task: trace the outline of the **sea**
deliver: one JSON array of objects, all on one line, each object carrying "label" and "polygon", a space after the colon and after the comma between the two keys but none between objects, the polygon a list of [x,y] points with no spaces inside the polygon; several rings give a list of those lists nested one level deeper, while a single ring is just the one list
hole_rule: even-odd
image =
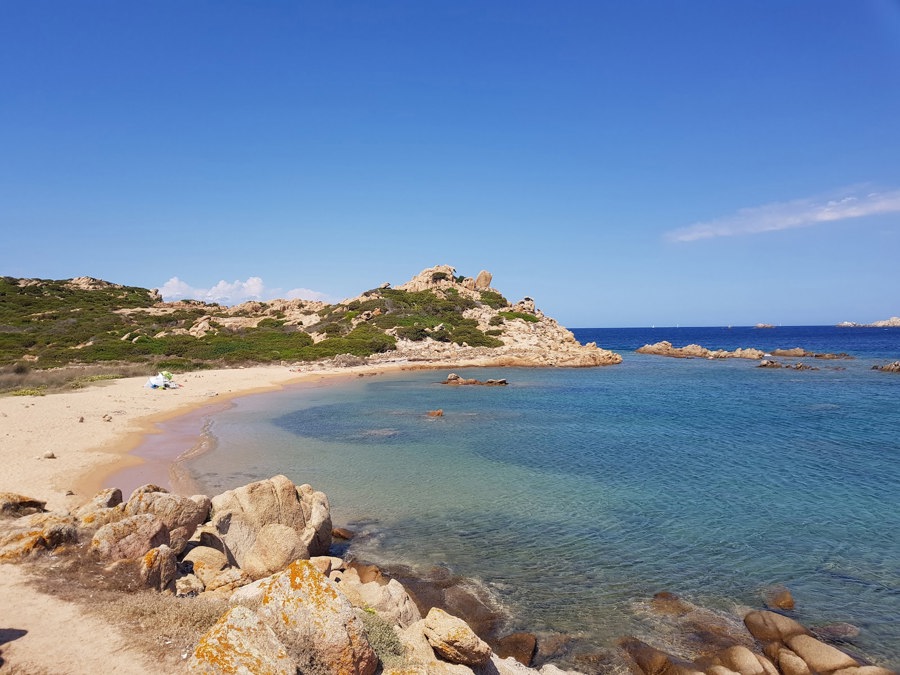
[{"label": "sea", "polygon": [[[506,378],[508,387],[444,386],[445,371],[405,371],[373,376],[332,379],[234,400],[228,405],[197,412],[177,423],[206,450],[182,466],[209,495],[279,473],[327,493],[335,523],[358,532],[349,549],[356,559],[420,569],[444,568],[478,585],[506,618],[505,630],[567,635],[603,650],[625,635],[652,636],[647,600],[665,590],[726,617],[762,607],[767,589],[786,585],[797,603],[790,615],[809,627],[852,624],[839,646],[882,666],[900,669],[900,374],[873,370],[873,366],[900,360],[900,328],[778,327],[573,329],[576,339],[620,352],[624,361],[616,366],[581,369],[478,368],[454,371],[466,378]],[[813,366],[808,370],[759,368],[755,360],[678,359],[634,353],[639,346],[663,340],[717,349],[801,347],[812,352],[847,353],[852,359],[776,359]]]}]

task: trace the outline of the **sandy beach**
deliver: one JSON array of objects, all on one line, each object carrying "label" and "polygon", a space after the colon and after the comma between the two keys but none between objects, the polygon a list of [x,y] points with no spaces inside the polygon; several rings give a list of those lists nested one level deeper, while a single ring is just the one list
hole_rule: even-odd
[{"label": "sandy beach", "polygon": [[[145,387],[146,377],[130,378],[100,383],[82,389],[43,396],[0,397],[0,492],[12,492],[47,501],[48,510],[68,510],[85,502],[121,470],[141,464],[141,460],[130,454],[146,434],[155,432],[157,423],[208,405],[223,403],[234,397],[277,389],[292,384],[338,376],[356,376],[359,371],[374,372],[372,368],[350,368],[295,370],[282,366],[264,366],[236,369],[202,371],[175,376],[176,389],[153,389]],[[157,672],[158,664],[146,662],[116,627],[84,614],[77,605],[39,592],[27,585],[28,569],[5,563],[0,566],[0,661],[22,673],[86,673],[102,669],[122,673]],[[402,367],[397,364],[378,367],[377,372]]]}]

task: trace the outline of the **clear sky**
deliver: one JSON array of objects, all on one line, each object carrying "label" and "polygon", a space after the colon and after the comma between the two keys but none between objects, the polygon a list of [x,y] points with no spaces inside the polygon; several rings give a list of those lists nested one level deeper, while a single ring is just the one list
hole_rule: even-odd
[{"label": "clear sky", "polygon": [[428,266],[450,264],[469,277],[486,268],[509,300],[531,295],[545,312],[571,327],[674,325],[822,324],[883,319],[900,312],[900,0],[580,0],[236,1],[0,0],[0,275],[59,279],[85,275],[225,303],[294,295],[339,300],[386,282],[401,283]]}]

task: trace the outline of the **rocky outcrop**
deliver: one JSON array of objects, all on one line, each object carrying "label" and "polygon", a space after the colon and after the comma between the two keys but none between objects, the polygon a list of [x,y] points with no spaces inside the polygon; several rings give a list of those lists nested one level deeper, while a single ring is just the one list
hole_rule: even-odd
[{"label": "rocky outcrop", "polygon": [[884,365],[880,366],[874,366],[873,369],[878,370],[884,372],[900,372],[900,361],[896,361],[889,364]]},{"label": "rocky outcrop", "polygon": [[210,499],[202,494],[190,498],[172,494],[164,489],[154,485],[146,485],[135,489],[124,508],[125,516],[144,514],[151,514],[158,518],[169,531],[169,545],[177,553],[182,552],[197,527],[207,519],[211,505]]},{"label": "rocky outcrop", "polygon": [[508,385],[507,379],[488,379],[484,381],[472,378],[463,378],[455,373],[451,373],[447,377],[441,384],[456,385],[456,386],[465,385],[499,386],[504,386]]},{"label": "rocky outcrop", "polygon": [[149,551],[140,559],[139,574],[145,586],[158,591],[174,591],[178,565],[175,551],[168,546],[162,545]]},{"label": "rocky outcrop", "polygon": [[31,514],[45,511],[46,502],[29,497],[13,493],[4,492],[0,492],[0,516],[16,518]]},{"label": "rocky outcrop", "polygon": [[218,495],[212,499],[211,522],[227,549],[227,554],[254,578],[260,578],[284,568],[291,560],[326,554],[331,544],[331,519],[327,496],[308,485],[295,486],[286,476],[276,476]]},{"label": "rocky outcrop", "polygon": [[729,358],[760,359],[764,357],[766,353],[761,350],[750,348],[738,348],[732,351],[720,350],[711,350],[696,344],[692,344],[682,347],[674,347],[669,341],[662,341],[657,343],[645,345],[637,349],[637,353],[680,358],[696,358],[719,359]]},{"label": "rocky outcrop", "polygon": [[847,360],[855,358],[847,353],[818,353],[809,351],[800,347],[788,349],[777,349],[772,351],[770,355],[780,357],[805,358],[810,358],[830,360],[842,359]]},{"label": "rocky outcrop", "polygon": [[862,327],[867,328],[887,328],[900,327],[900,317],[894,316],[888,319],[876,321],[869,324],[863,324],[847,321],[837,324],[837,327],[854,328]]}]

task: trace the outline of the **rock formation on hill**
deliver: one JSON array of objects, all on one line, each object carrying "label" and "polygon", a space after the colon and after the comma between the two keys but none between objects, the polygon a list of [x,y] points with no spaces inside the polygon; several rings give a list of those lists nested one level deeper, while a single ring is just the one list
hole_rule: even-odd
[{"label": "rock formation on hill", "polygon": [[0,277],[0,293],[6,303],[0,315],[0,337],[8,338],[0,346],[0,366],[26,362],[34,369],[111,360],[141,362],[164,359],[166,369],[193,368],[199,362],[234,364],[267,362],[294,363],[321,361],[338,357],[381,363],[388,361],[437,362],[443,365],[595,366],[619,363],[622,357],[592,344],[580,345],[569,331],[535,307],[534,300],[527,297],[512,305],[492,284],[494,275],[484,269],[475,277],[457,276],[453,266],[439,265],[425,270],[396,288],[387,283],[336,304],[301,300],[250,301],[231,307],[191,300],[162,302],[157,291],[117,285],[87,277],[61,281],[25,280]]},{"label": "rock formation on hill", "polygon": [[900,317],[894,316],[888,319],[881,320],[868,324],[863,324],[847,321],[837,324],[837,327],[846,327],[850,328],[857,327],[872,327],[876,328],[895,327],[900,327]]}]

